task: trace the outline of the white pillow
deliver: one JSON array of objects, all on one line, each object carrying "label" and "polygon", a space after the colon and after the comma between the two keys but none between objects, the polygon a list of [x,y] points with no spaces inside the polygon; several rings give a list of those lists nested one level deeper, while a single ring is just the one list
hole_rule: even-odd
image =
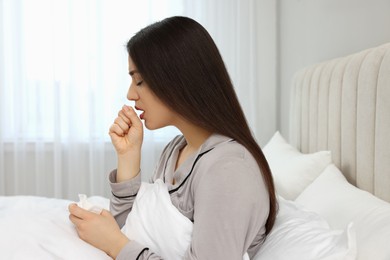
[{"label": "white pillow", "polygon": [[306,211],[296,205],[294,202],[285,200],[279,196],[279,213],[276,220],[275,225],[258,252],[253,259],[256,260],[321,260],[349,260],[356,259],[356,243],[353,225],[349,224],[345,230],[331,230],[325,220],[317,214],[313,212]]},{"label": "white pillow", "polygon": [[358,248],[358,259],[365,259],[386,260],[390,259],[390,203],[381,200],[366,191],[361,190],[350,184],[347,181],[338,168],[332,164],[326,168],[326,169],[295,201],[301,204],[305,207],[316,212],[325,218],[332,228],[340,228],[352,221],[355,225]]},{"label": "white pillow", "polygon": [[293,200],[317,177],[318,177],[323,170],[331,163],[331,155],[330,151],[322,151],[310,154],[304,154],[300,152],[292,146],[281,136],[279,132],[276,132],[269,142],[263,147],[263,152],[268,162],[272,172],[277,193],[286,199]]}]

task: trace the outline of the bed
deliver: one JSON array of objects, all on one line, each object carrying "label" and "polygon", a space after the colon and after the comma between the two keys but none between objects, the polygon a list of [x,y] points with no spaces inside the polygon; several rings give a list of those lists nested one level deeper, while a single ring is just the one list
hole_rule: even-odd
[{"label": "bed", "polygon": [[[339,260],[360,259],[390,260],[390,252],[390,182],[390,43],[357,53],[310,66],[297,72],[293,80],[291,96],[290,132],[288,138],[277,132],[263,149],[272,170],[278,195],[280,211],[274,228],[261,249],[252,259],[260,260],[269,259],[309,260],[318,259]],[[73,226],[69,221],[67,207],[72,201],[30,196],[0,197],[0,250],[2,259],[110,259],[105,253],[91,246],[79,239]],[[108,208],[108,199],[101,197],[91,197],[90,202],[103,208]]]},{"label": "bed", "polygon": [[[304,212],[308,211],[314,213],[328,224],[328,232],[339,230],[347,231],[347,241],[338,245],[344,248],[343,259],[377,259],[386,260],[390,259],[390,109],[390,43],[364,50],[358,53],[312,65],[297,72],[292,82],[289,142],[277,132],[263,150],[271,166],[278,194],[284,198],[294,202],[294,205]],[[330,246],[315,242],[312,247]],[[302,237],[292,237],[297,241]],[[283,200],[280,207],[284,207]],[[332,259],[338,259],[335,255]],[[281,259],[276,257],[271,259]]]}]

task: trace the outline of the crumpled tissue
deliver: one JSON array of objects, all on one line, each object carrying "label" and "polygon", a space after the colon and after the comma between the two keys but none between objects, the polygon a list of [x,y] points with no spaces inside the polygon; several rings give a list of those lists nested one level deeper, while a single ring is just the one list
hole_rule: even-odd
[{"label": "crumpled tissue", "polygon": [[97,214],[101,214],[103,208],[90,202],[85,194],[79,194],[79,199],[80,201],[76,204],[80,207],[84,209],[92,212]]}]

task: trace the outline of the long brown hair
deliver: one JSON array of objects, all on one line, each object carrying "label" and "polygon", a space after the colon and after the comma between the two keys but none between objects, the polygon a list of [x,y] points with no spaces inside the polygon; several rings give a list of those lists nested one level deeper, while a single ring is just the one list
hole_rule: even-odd
[{"label": "long brown hair", "polygon": [[150,25],[141,30],[132,37],[127,44],[127,51],[147,85],[165,104],[191,122],[211,132],[221,134],[234,139],[248,149],[257,161],[269,193],[270,210],[266,225],[266,235],[272,229],[277,213],[277,204],[273,180],[269,166],[259,146],[253,137],[235,92],[226,68],[217,47],[206,29],[196,21],[186,17],[174,16]]}]

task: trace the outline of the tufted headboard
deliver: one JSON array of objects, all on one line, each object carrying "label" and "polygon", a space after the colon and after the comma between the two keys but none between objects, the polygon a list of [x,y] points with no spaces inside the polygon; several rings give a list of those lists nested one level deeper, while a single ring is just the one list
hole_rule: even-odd
[{"label": "tufted headboard", "polygon": [[309,153],[321,150],[331,150],[333,163],[339,167],[350,183],[361,189],[365,190],[384,200],[390,202],[390,43],[377,47],[365,50],[358,53],[317,64],[306,68],[296,73],[293,82],[291,96],[290,129],[289,142],[305,153]]}]

